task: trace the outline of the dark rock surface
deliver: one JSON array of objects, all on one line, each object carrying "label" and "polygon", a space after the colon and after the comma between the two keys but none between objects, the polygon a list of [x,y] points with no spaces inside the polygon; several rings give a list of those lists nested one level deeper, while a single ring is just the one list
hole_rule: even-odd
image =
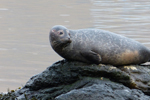
[{"label": "dark rock surface", "polygon": [[75,89],[65,94],[63,94],[59,96],[56,97],[56,100],[147,100],[150,98],[146,96],[144,96],[144,94],[142,92],[137,90],[133,89],[132,90],[122,85],[110,82],[111,81],[103,81],[97,80],[97,82],[94,82],[94,84],[80,88],[81,89]]},{"label": "dark rock surface", "polygon": [[22,89],[16,91],[11,93],[11,95],[6,95],[0,98],[3,98],[2,100],[6,100],[4,98],[15,98],[23,100],[29,99],[38,100],[150,100],[150,66],[128,66],[116,67],[109,65],[99,65],[91,64],[91,65],[79,62],[71,62],[63,60],[55,63],[51,66],[41,73],[36,75],[31,78],[30,79]]}]

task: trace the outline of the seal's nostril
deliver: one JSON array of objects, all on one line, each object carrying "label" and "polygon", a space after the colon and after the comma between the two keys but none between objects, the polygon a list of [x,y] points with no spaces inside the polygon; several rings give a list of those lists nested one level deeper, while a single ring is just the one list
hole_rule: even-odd
[{"label": "seal's nostril", "polygon": [[70,36],[67,36],[67,39],[70,40]]},{"label": "seal's nostril", "polygon": [[70,38],[68,38],[69,43],[71,43],[72,42]]}]

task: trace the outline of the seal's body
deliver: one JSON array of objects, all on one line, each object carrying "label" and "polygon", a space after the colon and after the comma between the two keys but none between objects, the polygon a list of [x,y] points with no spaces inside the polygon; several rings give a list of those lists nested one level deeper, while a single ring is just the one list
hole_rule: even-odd
[{"label": "seal's body", "polygon": [[117,66],[133,64],[140,64],[148,61],[149,59],[150,61],[150,50],[143,45],[138,42],[123,36],[110,32],[102,30],[96,29],[88,29],[72,30],[68,30],[66,27],[58,25],[52,28],[50,32],[50,42],[53,49],[61,56],[66,59],[70,60],[83,61],[81,62],[100,64],[100,63],[105,64],[115,65]]}]

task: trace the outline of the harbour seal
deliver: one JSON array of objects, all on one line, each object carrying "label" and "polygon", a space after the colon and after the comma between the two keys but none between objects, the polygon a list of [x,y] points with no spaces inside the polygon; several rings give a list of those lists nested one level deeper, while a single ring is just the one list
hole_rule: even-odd
[{"label": "harbour seal", "polygon": [[150,50],[140,43],[134,40],[128,38],[121,35],[116,34],[108,31],[97,29],[85,29],[73,30],[69,30],[65,27],[60,25],[57,25],[53,27],[52,28],[49,35],[50,43],[53,49],[62,57],[69,60],[81,61],[81,62],[98,64],[102,63],[103,64],[108,64],[117,66],[135,64],[141,64],[147,62],[149,59],[150,61]]}]

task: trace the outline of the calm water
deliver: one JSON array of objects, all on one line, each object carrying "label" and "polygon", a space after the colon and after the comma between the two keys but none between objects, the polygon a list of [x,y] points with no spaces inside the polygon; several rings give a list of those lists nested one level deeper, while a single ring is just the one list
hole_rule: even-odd
[{"label": "calm water", "polygon": [[30,77],[43,71],[49,66],[62,58],[60,57],[54,52],[49,44],[49,39],[48,37],[50,28],[55,25],[62,24],[70,29],[91,28],[98,28],[111,31],[116,33],[121,34],[136,40],[142,43],[150,49],[150,1],[146,0],[85,0],[43,0],[45,1],[39,0],[0,0],[0,92],[5,91],[9,88],[10,89],[15,89],[24,85]]}]

